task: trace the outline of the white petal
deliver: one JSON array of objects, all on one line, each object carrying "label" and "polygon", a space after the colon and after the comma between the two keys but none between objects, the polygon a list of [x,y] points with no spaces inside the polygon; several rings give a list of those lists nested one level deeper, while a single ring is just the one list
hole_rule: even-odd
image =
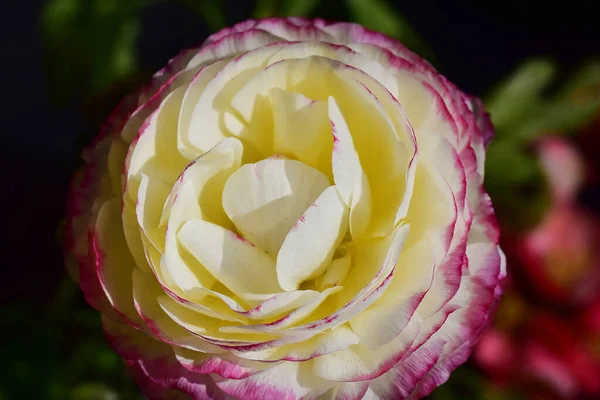
[{"label": "white petal", "polygon": [[[250,332],[254,331],[271,332],[275,332],[295,324],[305,319],[312,313],[330,296],[340,291],[343,287],[337,286],[325,290],[309,301],[290,313],[275,321],[265,324],[245,326],[225,327],[220,330],[223,332]],[[285,335],[285,330],[281,334]]]},{"label": "white petal", "polygon": [[[194,105],[189,116],[189,128],[181,132],[182,143],[186,143],[198,150],[205,151],[211,148],[223,138],[236,134],[236,132],[229,132],[221,121],[225,113],[230,111],[231,99],[248,80],[265,67],[269,57],[279,49],[265,47],[249,53],[234,61],[229,62],[217,74],[212,76],[196,101],[192,102],[194,98],[190,96],[190,107]],[[253,95],[251,107],[256,103]],[[184,100],[184,107],[188,105],[188,100]],[[245,136],[238,132],[238,137]]]},{"label": "white petal", "polygon": [[[338,302],[345,305],[336,312],[316,322],[312,322],[289,328],[291,332],[314,331],[322,331],[342,324],[358,315],[382,296],[391,282],[399,255],[407,238],[409,230],[409,225],[401,225],[386,238],[375,238],[377,243],[366,252],[360,251],[353,255],[354,265],[345,281],[348,286],[338,294]],[[373,266],[379,267],[374,269]]]},{"label": "white petal", "polygon": [[329,185],[327,178],[321,172],[298,161],[270,158],[254,164],[246,164],[231,175],[227,181],[223,190],[223,207],[228,216],[240,232],[253,243],[270,254],[276,255],[287,234],[304,212],[319,196]]},{"label": "white petal", "polygon": [[277,277],[282,288],[287,291],[296,290],[302,281],[318,276],[326,268],[331,259],[336,248],[342,240],[347,228],[348,223],[347,219],[348,209],[341,201],[335,187],[331,186],[323,192],[315,202],[307,210],[287,236],[277,256]]},{"label": "white petal", "polygon": [[239,399],[302,399],[315,398],[329,389],[334,384],[311,374],[311,366],[310,362],[284,362],[240,380],[215,377],[216,384],[225,392]]},{"label": "white petal", "polygon": [[221,206],[220,198],[226,179],[241,165],[242,145],[236,138],[229,138],[224,140],[208,152],[193,162],[182,174],[173,188],[165,205],[161,219],[163,223],[168,222],[167,227],[164,264],[175,284],[185,291],[197,288],[210,288],[214,279],[205,269],[191,258],[181,253],[177,243],[176,235],[183,224],[189,219],[203,219],[226,225],[230,223]]},{"label": "white petal", "polygon": [[287,91],[275,87],[269,91],[272,104],[273,116],[273,152],[290,155],[299,160],[322,171],[331,176],[331,153],[333,146],[333,142],[331,134],[331,128],[327,113],[327,102],[320,100],[313,100],[301,94]]},{"label": "white petal", "polygon": [[351,209],[350,216],[350,228],[353,238],[357,238],[364,234],[368,227],[371,215],[371,192],[367,178],[363,170],[347,124],[334,98],[329,97],[329,117],[332,125],[334,145],[332,155],[332,165],[335,185],[344,203]]},{"label": "white petal", "polygon": [[220,226],[201,220],[190,220],[182,227],[178,235],[179,243],[210,272],[213,276],[235,294],[242,298],[246,298],[248,294],[276,293],[282,291],[277,282],[274,262],[267,254],[233,232],[225,229]]},{"label": "white petal", "polygon": [[312,301],[319,296],[319,292],[312,290],[297,290],[299,291],[283,292],[273,296],[252,309],[242,313],[241,314],[250,319],[266,319],[286,313]]},{"label": "white petal", "polygon": [[136,214],[137,220],[142,231],[148,238],[153,246],[162,253],[164,251],[165,231],[164,227],[159,228],[159,223],[164,202],[168,196],[171,188],[158,179],[153,179],[142,173],[137,198]]},{"label": "white petal", "polygon": [[322,290],[343,284],[344,281],[352,265],[351,253],[345,250],[343,255],[337,258],[333,259],[329,266],[327,268],[323,275],[318,278],[315,283],[318,289]]},{"label": "white petal", "polygon": [[193,146],[188,139],[192,113],[200,97],[208,84],[213,78],[217,72],[221,70],[226,65],[227,61],[218,61],[201,69],[196,75],[188,87],[183,98],[180,110],[177,131],[177,145],[179,152],[189,159],[193,159],[201,155],[205,150]]}]

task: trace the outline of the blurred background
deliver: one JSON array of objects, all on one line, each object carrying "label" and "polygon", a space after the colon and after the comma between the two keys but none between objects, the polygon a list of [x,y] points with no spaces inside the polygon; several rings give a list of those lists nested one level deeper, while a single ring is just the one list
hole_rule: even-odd
[{"label": "blurred background", "polygon": [[354,21],[397,38],[430,61],[462,90],[483,97],[496,127],[496,138],[488,150],[486,185],[498,213],[510,275],[493,326],[484,336],[469,361],[452,375],[448,383],[433,392],[431,399],[600,399],[600,119],[600,8],[584,1],[553,2],[527,0],[498,2],[358,0],[264,0],[254,1],[198,0],[28,0],[2,5],[0,80],[3,89],[1,165],[3,226],[0,313],[1,334],[0,400],[27,399],[117,400],[141,398],[118,359],[105,342],[98,313],[87,305],[66,274],[58,238],[69,178],[80,164],[79,153],[120,97],[139,86],[181,49],[198,45],[213,31],[251,17],[295,15]]}]

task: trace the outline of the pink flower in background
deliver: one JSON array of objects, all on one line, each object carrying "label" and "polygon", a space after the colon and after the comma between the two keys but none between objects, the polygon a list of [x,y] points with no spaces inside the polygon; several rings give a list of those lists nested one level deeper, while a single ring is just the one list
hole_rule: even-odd
[{"label": "pink flower in background", "polygon": [[550,206],[542,221],[531,231],[515,240],[515,257],[529,278],[531,284],[543,297],[558,302],[585,302],[591,300],[600,287],[600,223],[596,217],[577,205],[577,196],[583,185],[586,173],[586,164],[580,152],[569,141],[556,137],[549,137],[542,140],[538,145],[539,158],[543,169],[546,173],[551,196]]},{"label": "pink flower in background", "polygon": [[600,397],[600,295],[600,222],[595,214],[580,206],[577,195],[589,180],[590,165],[572,141],[549,136],[536,143],[541,167],[546,174],[550,196],[549,209],[537,226],[526,232],[506,236],[505,247],[510,264],[512,277],[498,311],[494,327],[483,335],[474,353],[474,360],[485,372],[497,387],[515,391],[529,398],[550,399],[583,399]]},{"label": "pink flower in background", "polygon": [[67,253],[88,302],[102,313],[104,328],[113,348],[124,358],[149,398],[239,399],[416,399],[428,394],[465,360],[487,325],[500,295],[506,265],[498,245],[499,233],[490,201],[482,186],[485,146],[493,136],[490,121],[479,100],[465,95],[424,61],[396,41],[353,24],[291,18],[244,22],[212,35],[201,47],[181,53],[156,75],[147,87],[125,99],[108,119],[95,143],[83,153],[87,164],[72,183],[66,239]]}]

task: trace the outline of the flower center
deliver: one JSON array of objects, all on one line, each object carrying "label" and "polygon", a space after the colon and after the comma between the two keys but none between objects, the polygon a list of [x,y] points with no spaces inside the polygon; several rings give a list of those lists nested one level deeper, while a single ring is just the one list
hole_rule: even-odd
[{"label": "flower center", "polygon": [[[314,278],[322,274],[331,262],[335,252],[348,228],[348,210],[339,199],[336,189],[322,172],[299,161],[276,157],[272,157],[253,164],[245,164],[230,176],[225,185],[222,198],[224,210],[242,236],[276,260],[276,269],[278,282],[284,290],[296,290],[303,282]],[[327,285],[332,286],[331,282],[327,279]]]}]

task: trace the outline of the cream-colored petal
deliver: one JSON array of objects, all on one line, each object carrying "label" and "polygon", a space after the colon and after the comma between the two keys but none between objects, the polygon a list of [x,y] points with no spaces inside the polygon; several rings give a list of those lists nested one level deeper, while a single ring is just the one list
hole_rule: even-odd
[{"label": "cream-colored petal", "polygon": [[335,250],[345,235],[348,224],[348,209],[342,202],[335,187],[331,186],[325,190],[313,204],[307,210],[287,236],[277,256],[277,278],[282,288],[287,291],[296,290],[302,281],[318,276],[325,269],[332,258]]},{"label": "cream-colored petal", "polygon": [[264,324],[260,324],[244,326],[234,326],[221,328],[221,332],[251,332],[255,331],[275,333],[284,335],[287,333],[284,329],[306,319],[330,296],[338,292],[343,289],[341,286],[336,286],[325,290],[312,299],[290,313],[275,321]]},{"label": "cream-colored petal", "polygon": [[300,290],[296,291],[279,293],[269,298],[252,309],[241,314],[250,319],[270,319],[284,314],[312,301],[319,296],[319,292],[312,290]]},{"label": "cream-colored petal", "polygon": [[298,161],[284,159],[270,158],[254,164],[245,164],[230,176],[225,185],[222,196],[224,209],[228,216],[242,234],[253,243],[273,256],[277,254],[287,234],[304,212],[330,184],[325,175],[317,170]]},{"label": "cream-colored petal", "polygon": [[164,292],[152,275],[136,269],[132,274],[132,288],[135,307],[138,313],[158,337],[164,341],[170,344],[204,353],[220,353],[224,351],[200,338],[194,336],[175,323],[161,308],[158,302],[159,297],[164,296]]},{"label": "cream-colored petal", "polygon": [[268,92],[272,103],[273,117],[273,152],[291,156],[322,171],[333,181],[331,173],[331,153],[333,146],[333,140],[331,136],[331,128],[327,112],[327,102],[320,100],[313,100],[301,94],[286,91],[279,88],[273,88]]},{"label": "cream-colored petal", "polygon": [[214,282],[214,278],[192,257],[181,250],[177,242],[177,233],[184,223],[191,219],[202,219],[228,226],[231,224],[222,208],[220,197],[227,178],[241,165],[242,145],[236,138],[227,138],[189,165],[179,178],[167,200],[161,219],[167,226],[165,249],[165,260],[164,265],[168,270],[169,275],[177,286],[186,292],[195,288],[210,288]]},{"label": "cream-colored petal", "polygon": [[315,322],[307,323],[288,329],[293,332],[313,331],[322,331],[343,324],[358,315],[377,300],[384,294],[392,280],[397,261],[408,236],[409,230],[409,225],[401,225],[385,238],[375,238],[371,244],[363,246],[353,253],[353,267],[345,281],[344,290],[338,294],[336,301],[338,311],[330,314]]},{"label": "cream-colored petal", "polygon": [[171,188],[161,181],[157,179],[152,180],[148,175],[142,173],[137,198],[136,217],[143,234],[147,236],[151,244],[160,252],[164,252],[165,231],[164,227],[159,227],[159,223],[164,202],[168,196]]},{"label": "cream-colored petal", "polygon": [[203,220],[192,220],[185,223],[178,235],[178,242],[220,282],[238,296],[245,299],[250,294],[261,294],[276,293],[282,291],[277,282],[274,262],[267,254],[233,232],[219,226]]},{"label": "cream-colored petal", "polygon": [[331,287],[342,285],[352,266],[352,260],[351,253],[344,249],[342,253],[339,257],[333,259],[332,261],[325,271],[315,282],[316,287],[320,290],[324,290]]},{"label": "cream-colored petal", "polygon": [[[133,179],[139,179],[140,174],[144,173],[153,179],[161,180],[165,185],[172,185],[182,170],[189,162],[179,151],[177,147],[177,132],[179,127],[178,120],[180,116],[182,101],[188,86],[183,86],[176,89],[165,98],[155,112],[148,117],[140,129],[138,138],[131,145],[126,166],[127,190],[131,184]],[[130,195],[136,195],[134,190]]]},{"label": "cream-colored petal", "polygon": [[335,184],[341,198],[350,209],[350,230],[354,239],[360,238],[368,228],[371,216],[371,190],[366,176],[363,170],[348,126],[334,98],[330,97],[328,102],[329,108],[329,117],[332,125],[334,145],[332,155],[332,165]]},{"label": "cream-colored petal", "polygon": [[226,65],[228,60],[215,62],[202,68],[187,87],[181,104],[177,129],[177,147],[180,153],[190,160],[198,157],[203,154],[204,150],[192,146],[188,140],[189,129],[193,111],[200,97],[209,83],[220,70]]},{"label": "cream-colored petal", "polygon": [[108,299],[115,309],[121,313],[132,322],[139,324],[140,320],[134,308],[131,292],[131,273],[135,267],[135,263],[126,244],[121,221],[121,203],[119,199],[113,199],[104,203],[99,209],[93,230],[92,243],[98,277]]},{"label": "cream-colored petal", "polygon": [[[234,135],[243,140],[245,144],[250,142],[255,146],[260,146],[260,140],[266,132],[268,120],[264,119],[260,121],[263,125],[263,130],[254,130],[250,131],[243,129],[239,132],[229,132],[224,123],[223,119],[226,112],[231,112],[230,105],[232,98],[249,79],[265,67],[269,57],[279,50],[275,48],[265,47],[242,56],[238,59],[230,62],[214,76],[210,80],[193,106],[190,116],[189,129],[180,131],[182,142],[188,144],[193,148],[203,152],[211,148],[223,138]],[[253,109],[261,104],[255,100],[253,96],[251,105]],[[190,97],[190,105],[194,99]],[[267,137],[271,135],[269,131]]]}]

